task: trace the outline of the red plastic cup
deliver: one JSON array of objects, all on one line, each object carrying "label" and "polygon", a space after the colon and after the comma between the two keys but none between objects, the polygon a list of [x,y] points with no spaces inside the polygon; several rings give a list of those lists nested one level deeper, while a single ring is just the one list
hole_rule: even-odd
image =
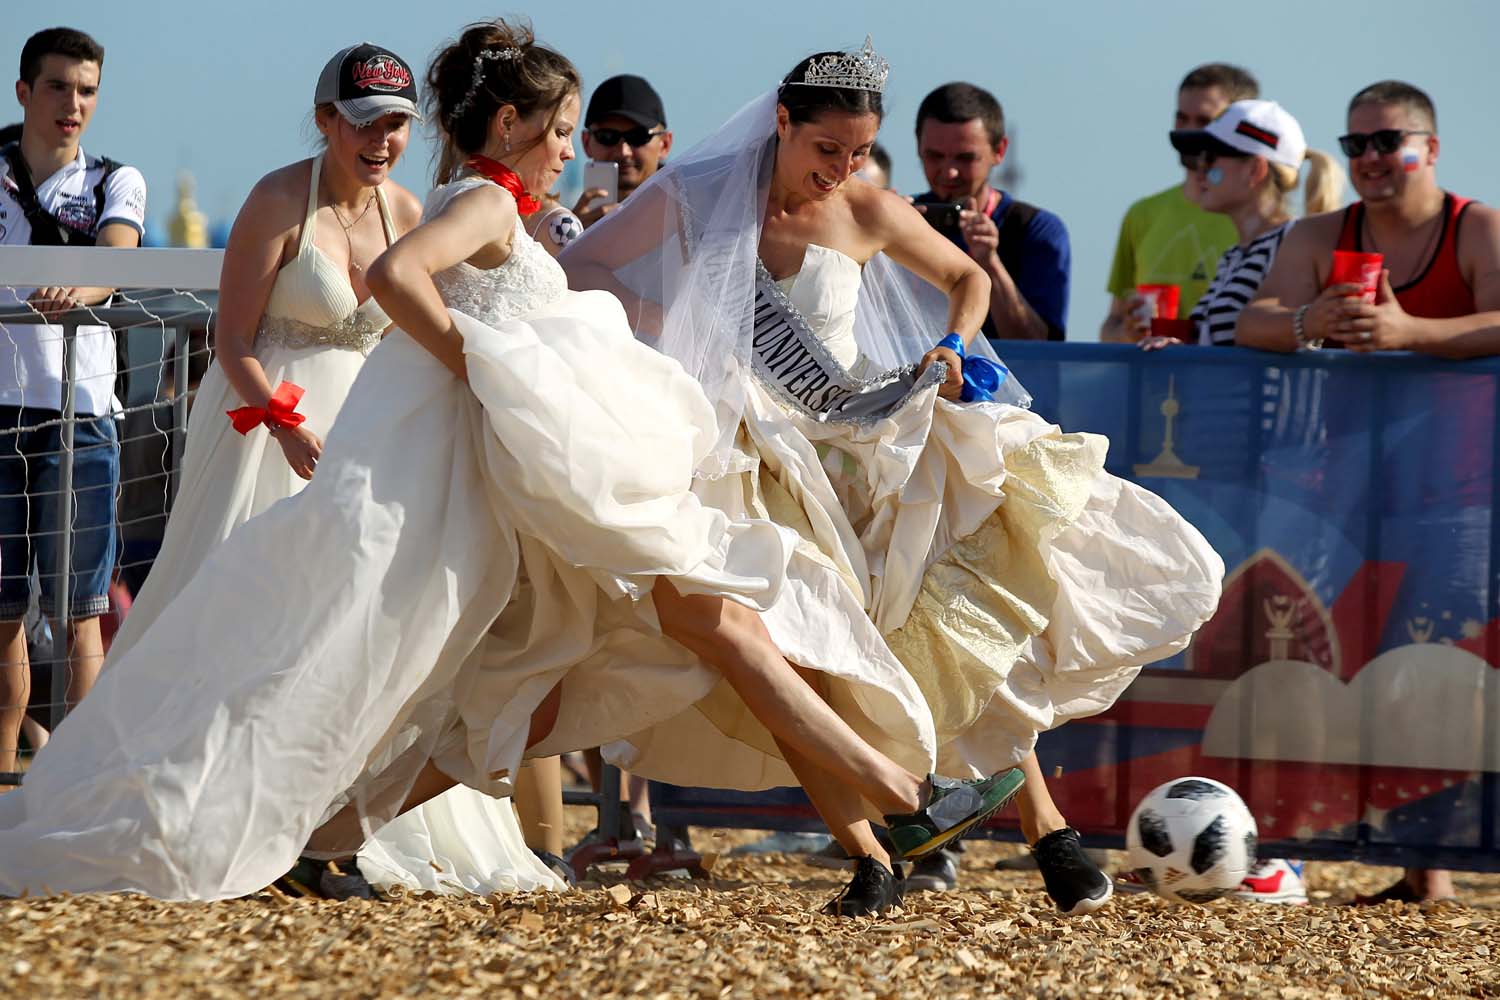
[{"label": "red plastic cup", "polygon": [[1335,250],[1333,257],[1333,263],[1328,284],[1362,284],[1363,290],[1359,297],[1365,302],[1373,304],[1376,299],[1383,268],[1383,253],[1367,253]]},{"label": "red plastic cup", "polygon": [[1168,337],[1183,343],[1197,343],[1195,326],[1191,319],[1161,318],[1157,317],[1151,320],[1151,336]]},{"label": "red plastic cup", "polygon": [[1150,306],[1150,319],[1177,319],[1180,302],[1180,289],[1178,285],[1162,284],[1141,284],[1136,287],[1137,293],[1147,300]]}]

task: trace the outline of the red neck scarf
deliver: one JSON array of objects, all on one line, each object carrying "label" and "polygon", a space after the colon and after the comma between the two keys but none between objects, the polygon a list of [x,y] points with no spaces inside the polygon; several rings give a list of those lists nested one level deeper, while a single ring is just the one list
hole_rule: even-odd
[{"label": "red neck scarf", "polygon": [[520,215],[525,216],[535,213],[541,206],[540,201],[528,193],[516,172],[496,160],[477,154],[466,160],[465,166],[469,169],[506,189],[515,197]]}]

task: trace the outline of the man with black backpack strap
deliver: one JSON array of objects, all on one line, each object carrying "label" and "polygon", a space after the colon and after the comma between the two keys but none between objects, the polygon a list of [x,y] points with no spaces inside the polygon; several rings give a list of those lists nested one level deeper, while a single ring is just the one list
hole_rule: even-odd
[{"label": "man with black backpack strap", "polygon": [[[137,247],[143,232],[146,188],[139,170],[84,153],[79,143],[97,104],[104,49],[86,33],[68,28],[51,28],[32,35],[22,48],[16,94],[24,112],[20,140],[0,150],[0,245]],[[63,391],[63,327],[0,321],[0,772],[13,771],[18,731],[30,693],[23,620],[30,599],[30,571],[39,570],[42,613],[56,616],[56,560]],[[108,610],[108,591],[115,553],[115,498],[119,483],[118,440],[113,418],[116,363],[114,336],[108,325],[77,328],[71,548],[68,702],[73,705],[90,689],[103,658],[98,617]],[[106,303],[114,289],[58,284],[35,289],[10,287],[0,273],[0,314],[39,313],[51,319],[75,307]]]},{"label": "man with black backpack strap", "polygon": [[1004,160],[1009,144],[1001,105],[992,94],[972,84],[956,82],[939,87],[924,98],[917,112],[916,132],[919,155],[930,190],[914,200],[929,222],[969,253],[991,278],[990,310],[982,329],[990,339],[1064,340],[1071,265],[1069,237],[1062,221],[1053,213],[1013,198],[1010,194],[991,187],[988,177]]}]

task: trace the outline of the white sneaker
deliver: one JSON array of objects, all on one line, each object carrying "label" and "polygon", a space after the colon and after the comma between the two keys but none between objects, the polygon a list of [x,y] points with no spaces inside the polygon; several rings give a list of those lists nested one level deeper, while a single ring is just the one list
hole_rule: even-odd
[{"label": "white sneaker", "polygon": [[1309,903],[1304,883],[1301,877],[1302,863],[1279,858],[1260,861],[1242,882],[1240,889],[1230,895],[1234,898],[1270,903],[1300,905]]}]

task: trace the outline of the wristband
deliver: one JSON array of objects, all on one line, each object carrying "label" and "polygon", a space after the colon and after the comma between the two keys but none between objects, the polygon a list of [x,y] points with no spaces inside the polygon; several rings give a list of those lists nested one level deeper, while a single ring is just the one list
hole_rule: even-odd
[{"label": "wristband", "polygon": [[296,412],[296,408],[304,394],[304,390],[295,384],[283,381],[273,393],[265,407],[245,406],[226,412],[235,430],[244,435],[257,426],[264,424],[272,431],[298,426],[306,420],[305,415]]},{"label": "wristband", "polygon": [[982,357],[967,357],[962,338],[955,332],[946,335],[936,346],[954,351],[961,360],[961,375],[964,385],[959,399],[963,402],[994,402],[993,394],[1009,375],[1009,370],[1003,365]]}]

